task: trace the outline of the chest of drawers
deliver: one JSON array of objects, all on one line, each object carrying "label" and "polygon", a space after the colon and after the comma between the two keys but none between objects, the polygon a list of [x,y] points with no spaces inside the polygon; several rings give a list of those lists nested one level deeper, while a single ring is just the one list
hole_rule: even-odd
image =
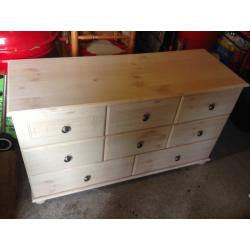
[{"label": "chest of drawers", "polygon": [[123,181],[195,164],[201,164],[206,162],[243,87],[247,86],[245,82],[204,50],[172,52],[79,58],[61,58],[9,61],[8,94],[8,114],[12,116],[23,158],[31,186],[33,202],[40,203],[51,198]]}]

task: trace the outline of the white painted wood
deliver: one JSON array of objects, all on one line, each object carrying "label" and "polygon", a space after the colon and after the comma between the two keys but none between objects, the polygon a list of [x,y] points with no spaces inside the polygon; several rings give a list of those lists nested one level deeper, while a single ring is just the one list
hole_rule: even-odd
[{"label": "white painted wood", "polygon": [[183,51],[137,54],[90,57],[58,58],[48,58],[17,60],[8,61],[8,98],[7,109],[9,113],[17,111],[86,104],[99,104],[106,105],[124,102],[139,101],[196,94],[222,90],[233,88],[242,88],[248,86],[243,80],[229,69],[213,56],[205,50],[183,50]]},{"label": "white painted wood", "polygon": [[181,97],[177,110],[174,120],[173,124],[174,122],[174,124],[177,123],[177,120],[182,109],[182,107],[184,100],[184,96],[181,96]]},{"label": "white painted wood", "polygon": [[[241,89],[231,89],[233,90],[228,90],[220,92],[209,93],[199,94],[200,95],[185,96],[181,111],[180,111],[178,119],[178,123],[181,122],[196,120],[217,116],[222,115],[229,114],[232,110],[236,101],[240,95]],[[214,104],[215,106],[213,110],[209,110],[209,106]]]},{"label": "white painted wood", "polygon": [[[171,126],[162,127],[158,128],[144,130],[136,132],[132,132],[118,135],[106,136],[105,149],[104,156],[104,160],[114,159],[137,154],[150,151],[157,150],[164,148],[165,146],[170,132]],[[142,145],[137,145],[140,144]]]},{"label": "white painted wood", "polygon": [[43,196],[56,194],[62,192],[68,191],[74,189],[86,187],[92,185],[123,178],[131,176],[132,172],[133,162],[133,157],[109,161],[86,166],[79,167],[70,169],[66,169],[61,171],[53,172],[40,175],[32,176],[30,179],[32,190],[33,195],[33,199]]},{"label": "white painted wood", "polygon": [[[34,202],[40,202],[55,197],[135,178],[194,164],[200,164],[206,162],[226,119],[238,97],[242,88],[248,85],[205,50],[193,50],[173,52],[118,56],[107,56],[80,58],[60,58],[10,61],[8,80],[8,111],[13,119],[22,153],[31,185]],[[197,130],[205,130],[204,134],[198,140],[196,136]],[[70,126],[68,133],[61,133],[64,126]],[[64,163],[65,156],[73,156],[70,162]],[[208,106],[215,103],[215,109],[209,110]],[[149,114],[148,119],[143,119],[144,114]],[[136,148],[139,142],[143,147]]]},{"label": "white painted wood", "polygon": [[32,202],[36,203],[41,202],[43,202],[42,203],[48,199],[53,199],[51,198],[59,197],[75,193],[84,191],[101,187],[130,180],[147,176],[161,173],[181,168],[186,167],[193,165],[203,165],[209,161],[211,160],[208,158],[206,159],[199,160],[191,163],[183,164],[176,166],[171,167],[173,168],[165,168],[141,174],[131,176],[123,178],[105,182],[98,184],[93,185],[74,189],[69,190],[54,194],[38,197],[32,197]]},{"label": "white painted wood", "polygon": [[174,97],[176,98],[161,99],[144,102],[139,102],[127,104],[112,105],[107,108],[107,119],[106,134],[117,134],[117,133],[133,131],[143,129],[151,128],[159,126],[167,125],[172,123],[177,110],[178,105],[181,97]]},{"label": "white painted wood", "polygon": [[173,133],[170,140],[168,144],[168,147],[172,147],[174,146],[192,143],[210,139],[218,137],[222,130],[228,117],[228,115],[224,115],[224,116],[215,117],[203,120],[188,122],[180,124],[177,124],[173,126]]},{"label": "white painted wood", "polygon": [[[133,171],[133,175],[135,175],[153,171],[165,168],[171,168],[175,166],[181,165],[208,158],[214,145],[217,140],[210,140],[186,145],[171,148],[153,152],[142,154],[135,157],[135,163]],[[178,162],[176,157],[180,158]]]},{"label": "white painted wood", "polygon": [[[95,138],[81,141],[68,142],[70,143],[56,144],[23,150],[22,149],[22,153],[25,165],[29,175],[37,175],[43,173],[51,172],[64,169],[70,169],[73,167],[102,161],[103,154],[104,138],[102,137]],[[69,160],[71,161],[66,162],[63,160]]]},{"label": "white painted wood", "polygon": [[45,203],[47,201],[45,200],[40,200],[33,203],[36,203],[37,205],[41,205]]},{"label": "white painted wood", "polygon": [[[29,112],[25,111],[16,113],[13,115],[13,119],[19,142],[22,147],[26,148],[57,143],[70,141],[102,136],[104,135],[105,115],[106,111],[106,107],[75,107],[70,109],[52,109]],[[66,133],[61,132],[64,126],[70,126],[70,131]]]}]

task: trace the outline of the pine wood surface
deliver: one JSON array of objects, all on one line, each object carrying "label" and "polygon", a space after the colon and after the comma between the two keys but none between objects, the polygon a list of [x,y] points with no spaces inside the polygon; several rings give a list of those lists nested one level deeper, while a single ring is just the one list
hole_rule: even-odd
[{"label": "pine wood surface", "polygon": [[155,99],[178,96],[217,91],[237,87],[241,88],[247,86],[244,81],[205,50],[185,50],[187,51],[165,52],[141,54],[118,55],[91,57],[59,58],[48,58],[17,60],[9,61],[8,76],[8,101],[7,108],[9,113],[20,110],[25,110],[38,109],[76,105],[105,105],[117,103]]}]

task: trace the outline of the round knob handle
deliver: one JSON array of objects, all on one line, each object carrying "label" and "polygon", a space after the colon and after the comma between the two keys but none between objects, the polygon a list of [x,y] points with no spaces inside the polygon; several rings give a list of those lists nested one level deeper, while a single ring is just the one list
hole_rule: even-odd
[{"label": "round knob handle", "polygon": [[203,130],[199,130],[197,133],[198,138],[199,137],[203,135]]},{"label": "round knob handle", "polygon": [[84,178],[85,183],[86,182],[90,180],[91,179],[91,175],[86,175]]},{"label": "round knob handle", "polygon": [[178,161],[182,158],[180,157],[182,156],[178,155],[176,156],[175,157],[175,161]]},{"label": "round knob handle", "polygon": [[151,115],[149,114],[151,113],[145,113],[143,116],[142,120],[143,122],[148,121]]},{"label": "round knob handle", "polygon": [[141,141],[137,143],[137,147],[138,149],[143,147],[144,141]]},{"label": "round knob handle", "polygon": [[71,127],[69,126],[64,126],[61,131],[63,132],[61,133],[69,133],[67,132],[71,131]]},{"label": "round knob handle", "polygon": [[64,162],[66,162],[66,163],[71,161],[73,157],[71,156],[73,155],[66,155],[64,158]]},{"label": "round knob handle", "polygon": [[208,105],[209,110],[214,110],[215,106],[215,103],[211,103],[213,104],[209,104],[209,107]]}]

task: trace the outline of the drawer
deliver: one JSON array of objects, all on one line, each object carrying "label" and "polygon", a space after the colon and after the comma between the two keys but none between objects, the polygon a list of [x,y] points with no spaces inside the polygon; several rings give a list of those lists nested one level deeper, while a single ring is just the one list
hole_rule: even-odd
[{"label": "drawer", "polygon": [[85,166],[49,173],[33,176],[30,179],[32,191],[34,198],[48,195],[66,191],[73,189],[80,188],[106,182],[131,176],[132,172],[133,164],[133,157],[128,158],[120,159]]},{"label": "drawer", "polygon": [[35,175],[47,172],[55,171],[60,169],[71,168],[74,166],[80,166],[86,164],[102,161],[103,153],[104,137],[98,137],[100,138],[91,139],[63,144],[57,144],[44,146],[36,148],[28,149],[23,150],[22,153],[26,168],[29,175]]},{"label": "drawer", "polygon": [[180,98],[176,97],[177,98],[172,98],[159,100],[155,100],[135,103],[114,105],[107,108],[107,122],[106,135],[114,134],[118,133],[131,131],[138,130],[171,124],[174,118]]},{"label": "drawer", "polygon": [[13,114],[14,125],[17,133],[20,145],[24,148],[64,142],[89,138],[93,137],[104,136],[105,113],[106,107],[76,107],[68,109],[51,109],[40,111],[26,111]]},{"label": "drawer", "polygon": [[187,144],[204,140],[206,140],[218,137],[222,130],[228,117],[228,115],[224,116],[223,116],[196,121],[179,124],[173,126],[173,131],[168,147],[171,147],[184,144]]},{"label": "drawer", "polygon": [[189,163],[199,160],[208,158],[214,145],[216,141],[215,139],[206,141],[190,144],[162,150],[154,152],[143,154],[136,156],[134,169],[133,171],[133,175],[141,174],[144,173],[154,171],[165,168],[169,168],[170,169],[178,165]]},{"label": "drawer", "polygon": [[204,94],[195,95],[191,96],[185,96],[179,115],[178,122],[182,122],[202,119],[211,117],[216,116],[228,114],[232,111],[233,107],[239,96],[241,89],[233,89],[229,90]]},{"label": "drawer", "polygon": [[171,126],[166,126],[168,127],[163,127],[155,129],[150,129],[137,132],[133,132],[129,133],[110,136],[106,136],[105,148],[104,159],[107,160],[112,159],[119,158],[140,153],[161,149],[165,147],[170,132]]}]

